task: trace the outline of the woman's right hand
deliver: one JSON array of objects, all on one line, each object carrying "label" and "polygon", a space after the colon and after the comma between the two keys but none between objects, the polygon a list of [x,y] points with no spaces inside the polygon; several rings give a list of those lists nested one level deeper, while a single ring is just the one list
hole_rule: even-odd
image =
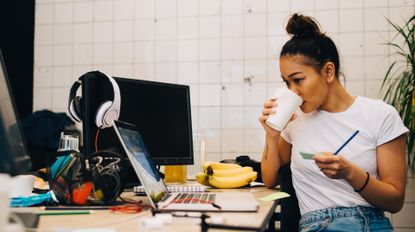
[{"label": "woman's right hand", "polygon": [[[272,128],[266,124],[266,120],[273,114],[275,114],[275,107],[277,106],[277,102],[276,99],[270,99],[264,102],[264,107],[262,111],[262,115],[259,118],[259,120],[264,129],[265,129],[267,136],[274,137],[278,136],[280,133],[280,131],[278,131]],[[290,122],[296,119],[297,115],[295,114],[293,114],[289,121]]]},{"label": "woman's right hand", "polygon": [[274,109],[277,105],[277,101],[274,99],[270,99],[266,101],[265,100],[263,107],[262,114],[259,118],[259,120],[264,129],[265,129],[267,136],[274,137],[278,136],[280,133],[280,132],[270,127],[265,123],[268,118],[271,116],[269,115],[275,114],[275,110]]}]

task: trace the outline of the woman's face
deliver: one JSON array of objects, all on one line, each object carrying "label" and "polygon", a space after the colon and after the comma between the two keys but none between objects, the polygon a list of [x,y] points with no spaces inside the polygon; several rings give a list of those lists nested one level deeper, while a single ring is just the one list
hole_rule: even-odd
[{"label": "woman's face", "polygon": [[329,87],[325,77],[324,77],[319,73],[313,67],[309,65],[305,65],[303,61],[304,57],[300,55],[285,55],[280,58],[280,67],[281,75],[284,81],[287,85],[289,89],[296,93],[302,98],[304,102],[300,107],[304,113],[308,113],[313,111],[317,109],[325,102],[328,95]]}]

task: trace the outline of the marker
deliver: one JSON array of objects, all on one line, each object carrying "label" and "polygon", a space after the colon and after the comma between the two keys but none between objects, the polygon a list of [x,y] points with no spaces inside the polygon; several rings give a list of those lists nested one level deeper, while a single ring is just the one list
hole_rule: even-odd
[{"label": "marker", "polygon": [[90,214],[93,212],[89,211],[76,211],[70,210],[72,211],[50,211],[38,212],[35,214],[41,215],[39,216],[44,216],[61,215],[75,215]]},{"label": "marker", "polygon": [[337,155],[352,139],[359,133],[359,130],[357,130],[341,145],[333,154],[333,155]]}]

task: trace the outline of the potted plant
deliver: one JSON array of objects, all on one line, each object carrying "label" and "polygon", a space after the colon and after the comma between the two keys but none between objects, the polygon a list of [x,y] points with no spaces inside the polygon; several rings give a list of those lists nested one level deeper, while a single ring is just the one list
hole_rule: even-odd
[{"label": "potted plant", "polygon": [[[397,32],[391,41],[387,43],[394,51],[396,58],[390,65],[385,76],[381,87],[381,91],[384,90],[384,100],[394,106],[400,114],[405,125],[410,131],[406,142],[407,152],[407,162],[412,175],[415,173],[415,152],[414,148],[415,132],[415,56],[415,14],[402,27],[392,22],[388,19],[389,22]],[[404,39],[403,45],[393,41],[399,37]]]}]

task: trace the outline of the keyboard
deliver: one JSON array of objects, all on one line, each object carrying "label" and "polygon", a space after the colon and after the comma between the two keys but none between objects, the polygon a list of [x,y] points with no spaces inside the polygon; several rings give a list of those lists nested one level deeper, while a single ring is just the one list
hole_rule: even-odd
[{"label": "keyboard", "polygon": [[183,204],[208,204],[215,203],[216,194],[212,193],[180,193],[175,197],[173,201],[174,203]]}]

